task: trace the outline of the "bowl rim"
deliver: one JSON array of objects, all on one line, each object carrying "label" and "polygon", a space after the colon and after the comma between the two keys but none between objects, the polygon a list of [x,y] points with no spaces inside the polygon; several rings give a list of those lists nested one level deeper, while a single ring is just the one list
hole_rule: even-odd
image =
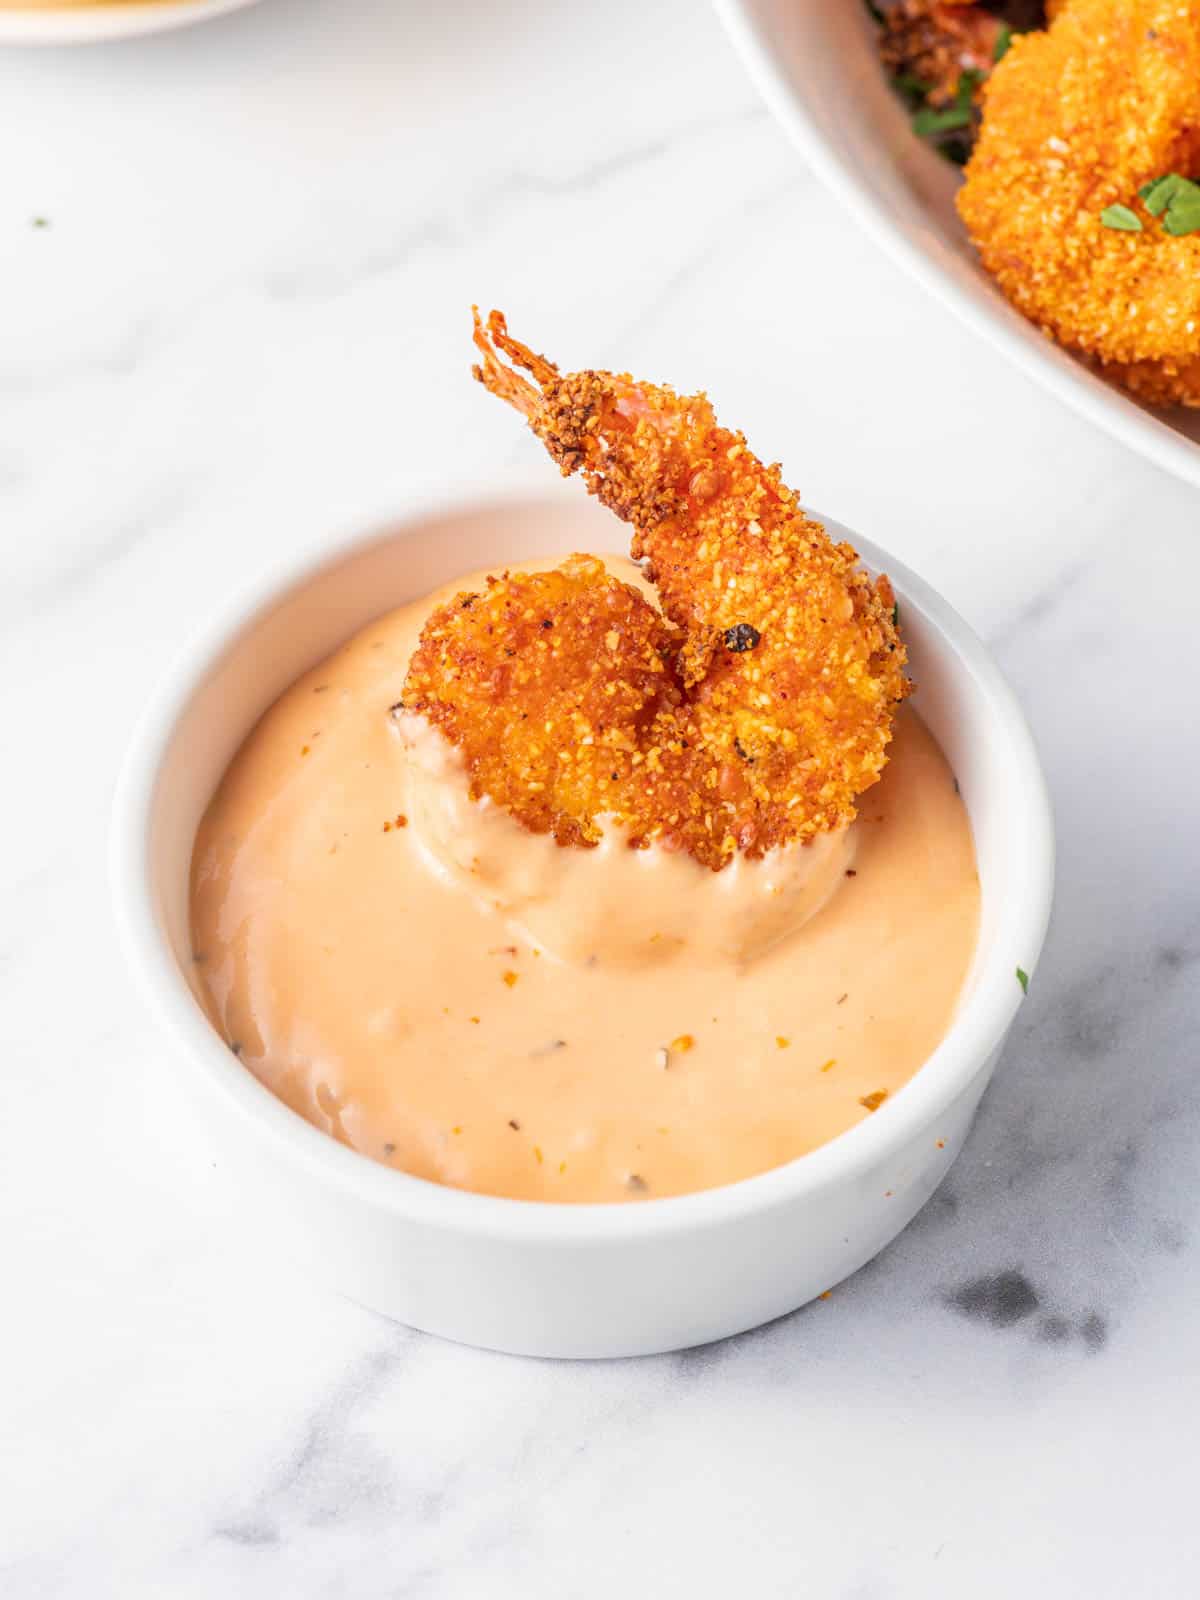
[{"label": "bowl rim", "polygon": [[216,660],[284,598],[371,547],[402,539],[427,520],[551,497],[545,482],[509,473],[448,495],[443,489],[414,493],[383,512],[337,519],[348,532],[330,538],[325,517],[320,531],[260,572],[194,633],[159,678],[137,723],[114,790],[109,841],[110,884],[119,944],[144,1003],[208,1090],[282,1156],[323,1184],[403,1220],[465,1234],[552,1244],[631,1241],[727,1223],[740,1216],[771,1210],[870,1170],[928,1127],[955,1100],[1003,1040],[1024,997],[1015,970],[1035,971],[1049,922],[1054,880],[1053,813],[1034,741],[1018,701],[979,637],[926,582],[878,546],[807,507],[830,530],[850,539],[865,563],[888,572],[902,605],[913,606],[952,649],[985,698],[995,735],[1003,741],[1023,802],[1012,851],[1028,884],[1022,895],[1007,897],[989,960],[938,1046],[901,1090],[873,1115],[819,1148],[778,1167],[717,1188],[629,1203],[524,1200],[460,1190],[386,1167],[329,1137],[284,1104],[231,1054],[202,1013],[158,922],[149,855],[150,829],[159,774],[179,720]]},{"label": "bowl rim", "polygon": [[153,5],[132,6],[112,0],[99,0],[86,6],[29,6],[0,12],[0,46],[58,46],[113,42],[160,33],[223,16],[257,3],[257,0],[159,0]]},{"label": "bowl rim", "polygon": [[922,235],[879,203],[863,173],[833,148],[808,106],[786,77],[753,0],[712,0],[736,53],[767,108],[818,178],[884,252],[974,332],[1061,403],[1125,446],[1181,480],[1200,486],[1200,446],[1150,408],[1122,392],[1044,334],[1012,307],[979,266],[977,277],[964,284],[938,264]]}]

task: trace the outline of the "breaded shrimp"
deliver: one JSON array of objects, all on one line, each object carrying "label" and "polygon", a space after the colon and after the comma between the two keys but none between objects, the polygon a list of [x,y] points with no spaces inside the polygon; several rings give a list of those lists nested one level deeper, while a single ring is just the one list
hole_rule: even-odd
[{"label": "breaded shrimp", "polygon": [[484,592],[459,594],[426,622],[404,689],[404,708],[423,712],[470,759],[473,790],[509,806],[532,832],[552,832],[560,844],[595,844],[602,835],[595,814],[612,809],[650,727],[666,728],[683,698],[672,667],[683,638],[637,589],[609,575],[599,559],[577,554],[554,571],[490,578]]},{"label": "breaded shrimp", "polygon": [[[1200,405],[1200,234],[1172,236],[1138,199],[1141,186],[1168,174],[1200,174],[1200,0],[1069,0],[1047,31],[1017,37],[985,87],[983,125],[957,205],[985,266],[1014,305],[1064,344],[1095,360],[1103,370],[1152,403]],[[1142,231],[1117,231],[1104,225],[1100,214],[1113,204],[1129,207],[1142,222]]]},{"label": "breaded shrimp", "polygon": [[[605,816],[625,830],[629,844],[687,851],[711,869],[838,827],[854,817],[854,802],[883,772],[895,705],[908,691],[890,584],[870,579],[849,544],[834,544],[781,481],[778,466],[763,467],[740,435],[718,426],[707,399],[596,370],[567,375],[508,336],[503,316],[495,312],[474,334],[484,359],[474,373],[484,386],[522,411],[565,475],[579,471],[591,492],[633,528],[632,552],[657,588],[662,612],[586,557],[575,557],[554,573],[493,579],[484,595],[462,595],[430,617],[411,663],[403,704],[438,727],[463,755],[475,796],[487,795],[533,831],[551,832],[561,844],[595,844]],[[533,375],[536,385],[502,363],[501,354]]]}]

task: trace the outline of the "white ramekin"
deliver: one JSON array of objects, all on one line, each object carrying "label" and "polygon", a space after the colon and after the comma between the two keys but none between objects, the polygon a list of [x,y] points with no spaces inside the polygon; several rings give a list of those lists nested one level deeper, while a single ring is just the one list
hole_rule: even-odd
[{"label": "white ramekin", "polygon": [[[1053,880],[1053,822],[1036,752],[1021,711],[980,641],[925,583],[868,543],[828,523],[893,578],[918,689],[915,703],[951,761],[971,817],[982,887],[982,922],[977,954],[955,1022],[917,1076],[868,1120],[810,1155],[750,1180],[693,1195],[631,1204],[574,1205],[506,1200],[458,1191],[386,1169],[321,1134],[280,1102],[243,1067],[211,1029],[189,985],[188,878],[195,828],[221,774],[255,720],[293,680],[377,614],[470,570],[540,554],[621,549],[622,527],[573,484],[535,496],[511,491],[414,507],[401,523],[313,545],[236,602],[187,649],[158,685],[127,759],[115,802],[111,869],[120,935],[143,996],[163,1026],[165,1062],[193,1094],[203,1135],[219,1149],[245,1218],[264,1242],[359,1301],[413,1326],[471,1344],[543,1356],[607,1357],[677,1349],[735,1333],[794,1309],[856,1270],[891,1240],[930,1197],[958,1152],[1023,996],[1016,969],[1034,972],[1048,922]],[[399,917],[395,938],[417,937]]]}]

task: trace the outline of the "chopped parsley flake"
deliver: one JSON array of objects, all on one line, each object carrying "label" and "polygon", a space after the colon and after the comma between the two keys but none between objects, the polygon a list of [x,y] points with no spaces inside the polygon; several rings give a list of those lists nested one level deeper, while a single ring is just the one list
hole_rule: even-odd
[{"label": "chopped parsley flake", "polygon": [[893,86],[901,96],[907,100],[911,109],[915,109],[923,104],[930,92],[932,85],[910,72],[901,72],[892,79]]},{"label": "chopped parsley flake", "polygon": [[[1150,216],[1161,218],[1164,230],[1170,235],[1178,237],[1200,232],[1200,184],[1177,173],[1168,173],[1141,186],[1139,196]],[[1143,231],[1142,222],[1130,208],[1120,204],[1107,207],[1100,215],[1105,226],[1125,231]]]},{"label": "chopped parsley flake", "polygon": [[971,109],[969,105],[957,104],[941,109],[925,106],[914,113],[912,120],[913,131],[922,137],[967,128],[971,121]]},{"label": "chopped parsley flake", "polygon": [[1139,194],[1151,215],[1158,217],[1163,215],[1177,195],[1189,190],[1196,190],[1197,186],[1177,173],[1167,174],[1144,185],[1139,190]]},{"label": "chopped parsley flake", "polygon": [[1200,185],[1185,181],[1173,193],[1168,202],[1163,222],[1164,230],[1172,236],[1184,236],[1200,231]]},{"label": "chopped parsley flake", "polygon": [[1029,977],[1026,971],[1019,966],[1016,969],[1016,977],[1024,993],[1028,994],[1029,981]]},{"label": "chopped parsley flake", "polygon": [[971,69],[960,72],[953,104],[943,108],[926,105],[914,113],[911,124],[915,132],[922,137],[969,128],[973,119],[973,105],[975,91],[983,81],[983,74]]}]

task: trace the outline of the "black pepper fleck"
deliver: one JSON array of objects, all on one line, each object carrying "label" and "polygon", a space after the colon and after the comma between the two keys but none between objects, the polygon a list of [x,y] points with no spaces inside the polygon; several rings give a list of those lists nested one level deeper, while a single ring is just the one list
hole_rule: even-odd
[{"label": "black pepper fleck", "polygon": [[758,630],[748,623],[743,622],[726,629],[723,637],[725,646],[730,652],[741,653],[755,648],[760,641],[761,636]]}]

